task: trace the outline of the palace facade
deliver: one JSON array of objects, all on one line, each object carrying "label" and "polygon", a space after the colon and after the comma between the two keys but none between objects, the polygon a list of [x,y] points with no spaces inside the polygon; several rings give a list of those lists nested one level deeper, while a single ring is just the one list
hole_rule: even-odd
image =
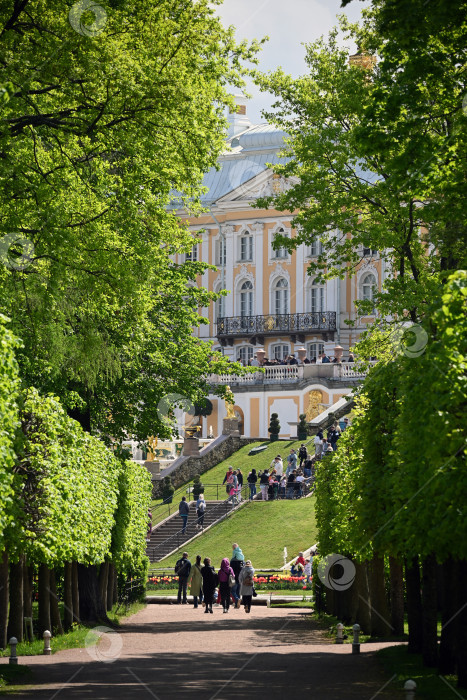
[{"label": "palace facade", "polygon": [[[200,284],[212,291],[228,290],[228,295],[202,311],[209,322],[194,331],[200,338],[213,341],[214,347],[232,359],[248,364],[257,352],[268,358],[281,360],[290,354],[311,360],[323,352],[332,357],[341,354],[343,362],[338,365],[304,365],[267,367],[265,372],[243,378],[212,377],[210,381],[230,384],[235,396],[235,411],[240,419],[243,433],[248,436],[266,437],[271,412],[278,412],[284,438],[295,435],[295,427],[288,424],[297,422],[300,413],[306,413],[310,419],[350,392],[360,377],[352,364],[346,363],[350,348],[373,318],[358,318],[355,305],[356,299],[371,299],[375,289],[380,288],[386,273],[384,261],[375,250],[362,249],[360,262],[353,276],[321,283],[307,273],[309,262],[319,254],[319,242],[309,246],[302,245],[290,255],[285,248],[274,250],[272,244],[277,233],[293,238],[296,234],[291,222],[292,216],[270,209],[258,209],[253,205],[258,197],[279,192],[291,185],[273,172],[268,165],[282,162],[280,153],[285,134],[269,124],[252,125],[247,116],[247,101],[242,94],[235,96],[238,111],[229,115],[230,127],[227,142],[229,149],[219,159],[220,170],[212,169],[205,177],[204,184],[208,189],[203,202],[210,212],[187,220],[195,240],[192,252],[186,256],[186,260],[199,260],[215,266],[200,278]],[[215,410],[204,422],[202,436],[221,433],[225,409],[223,402],[210,395]],[[356,326],[348,327],[347,320],[355,321]],[[178,214],[186,220],[183,210]]]}]

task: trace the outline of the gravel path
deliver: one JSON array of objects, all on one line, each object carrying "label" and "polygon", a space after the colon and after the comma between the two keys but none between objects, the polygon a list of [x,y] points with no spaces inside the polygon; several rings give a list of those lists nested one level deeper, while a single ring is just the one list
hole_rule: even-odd
[{"label": "gravel path", "polygon": [[206,700],[237,698],[258,699],[303,697],[319,700],[367,700],[400,699],[401,691],[392,685],[375,658],[375,652],[385,644],[362,644],[360,656],[352,656],[350,645],[332,645],[300,609],[279,609],[253,606],[251,614],[246,615],[242,609],[223,614],[222,608],[214,608],[214,614],[206,615],[201,607],[196,610],[190,605],[148,605],[145,609],[124,621],[120,630],[103,636],[96,647],[63,651],[49,657],[29,657],[23,661],[33,670],[35,687],[13,697],[55,700],[126,700],[202,698]]}]

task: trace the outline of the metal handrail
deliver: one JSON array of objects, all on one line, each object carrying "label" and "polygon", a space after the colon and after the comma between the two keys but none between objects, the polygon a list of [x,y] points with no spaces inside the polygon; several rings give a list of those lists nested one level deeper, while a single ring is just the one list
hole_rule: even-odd
[{"label": "metal handrail", "polygon": [[[154,554],[158,549],[165,548],[166,545],[173,542],[174,546],[169,551],[173,549],[177,549],[185,542],[198,532],[195,528],[196,522],[186,526],[185,534],[182,528],[165,540],[155,545],[149,545],[147,548],[147,553],[150,559],[153,560]],[[209,512],[216,514],[218,510],[222,515],[226,515],[231,509],[231,507],[235,505],[229,495],[229,497],[212,508]],[[245,495],[249,492],[249,488],[245,485],[240,488],[241,499],[246,500]],[[214,519],[211,524],[213,524],[219,520],[221,516],[220,514],[219,517]]]},{"label": "metal handrail", "polygon": [[[192,494],[192,487],[186,485],[176,490],[169,499],[164,499],[161,503],[154,506],[150,509],[153,515],[157,510],[163,506],[168,506],[168,517],[178,510],[178,504],[173,504],[175,508],[171,509],[172,502],[174,498],[183,495],[187,496],[187,502],[189,503],[196,500]],[[225,494],[225,483],[203,483],[202,485],[205,490],[208,487],[216,487],[216,500],[224,500],[219,498],[219,489],[223,489]]]}]

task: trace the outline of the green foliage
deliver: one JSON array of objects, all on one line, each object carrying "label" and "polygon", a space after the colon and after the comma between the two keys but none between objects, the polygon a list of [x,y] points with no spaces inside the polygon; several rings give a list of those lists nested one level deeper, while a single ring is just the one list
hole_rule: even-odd
[{"label": "green foliage", "polygon": [[148,510],[150,505],[152,488],[151,477],[147,469],[142,465],[128,460],[123,463],[119,476],[119,484],[118,505],[114,516],[115,520],[114,529],[112,536],[112,559],[121,575],[140,577],[147,567],[147,559],[145,554],[148,525]]},{"label": "green foliage", "polygon": [[193,211],[200,211],[201,180],[224,147],[224,107],[228,102],[227,85],[241,85],[244,62],[254,58],[258,45],[236,44],[233,28],[223,28],[210,0],[131,0],[106,6],[106,20],[95,36],[87,36],[86,22],[75,30],[69,20],[70,3],[30,1],[16,5],[1,3],[0,84],[5,86],[0,134],[1,231],[30,240],[34,248],[26,260],[19,240],[8,251],[10,265],[0,267],[0,309],[12,318],[12,330],[24,340],[18,359],[23,380],[43,393],[56,394],[73,417],[108,441],[130,434],[143,441],[150,435],[170,436],[170,425],[157,409],[165,394],[177,394],[199,402],[209,389],[199,378],[212,372],[243,371],[213,354],[210,345],[192,337],[192,328],[204,322],[198,311],[217,297],[196,284],[206,265],[183,260],[198,240],[178,219],[173,208],[183,203]]},{"label": "green foliage", "polygon": [[85,564],[97,564],[110,554],[111,533],[119,486],[120,464],[98,439],[84,432],[79,424],[68,417],[55,396],[41,397],[36,389],[29,389],[25,394],[21,411],[21,430],[15,467],[15,482],[17,521],[7,529],[6,534],[10,555],[26,552],[29,562],[43,562],[53,567],[67,561],[79,561]]},{"label": "green foliage", "polygon": [[13,476],[14,452],[13,446],[15,430],[18,424],[18,410],[17,401],[19,390],[18,369],[14,352],[18,345],[18,341],[5,326],[6,319],[0,315],[0,449],[0,550],[3,550],[3,534],[7,524],[11,521],[12,515],[13,490],[12,486]]},{"label": "green foliage", "polygon": [[298,439],[302,440],[306,439],[307,435],[307,430],[308,428],[306,418],[306,414],[300,414],[299,417],[299,423],[297,427],[297,435]]},{"label": "green foliage", "polygon": [[163,501],[167,503],[171,503],[175,489],[171,482],[170,477],[166,476],[163,480],[162,495]]},{"label": "green foliage", "polygon": [[281,426],[279,422],[277,413],[272,413],[271,415],[269,428],[267,429],[270,434],[270,440],[277,440],[279,435]]},{"label": "green foliage", "polygon": [[205,492],[204,491],[204,486],[200,480],[200,475],[196,475],[193,479],[193,484],[192,491],[194,500],[195,499],[197,499],[200,494]]}]

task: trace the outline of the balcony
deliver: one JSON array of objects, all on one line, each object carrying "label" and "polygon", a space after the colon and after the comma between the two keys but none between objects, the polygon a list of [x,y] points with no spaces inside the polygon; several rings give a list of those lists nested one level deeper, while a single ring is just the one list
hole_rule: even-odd
[{"label": "balcony", "polygon": [[228,344],[232,345],[235,338],[249,338],[252,344],[263,344],[266,336],[290,335],[292,342],[304,342],[307,334],[321,335],[325,340],[332,339],[333,335],[336,330],[336,312],[317,312],[290,314],[279,314],[247,316],[220,317],[217,321],[217,337],[223,346]]},{"label": "balcony", "polygon": [[[254,372],[243,375],[228,374],[210,375],[207,382],[212,385],[224,384],[232,386],[255,387],[273,384],[291,384],[298,383],[303,380],[310,382],[314,380],[318,382],[323,379],[330,381],[347,382],[354,380],[361,381],[366,375],[368,370],[366,366],[361,366],[357,363],[327,363],[323,364],[291,365],[266,366],[262,372]],[[377,363],[371,361],[367,366],[372,367]]]}]

